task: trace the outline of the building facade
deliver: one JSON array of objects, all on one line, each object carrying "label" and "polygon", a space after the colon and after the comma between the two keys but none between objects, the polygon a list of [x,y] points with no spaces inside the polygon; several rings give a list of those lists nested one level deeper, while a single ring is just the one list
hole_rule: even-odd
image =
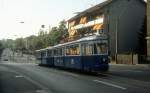
[{"label": "building facade", "polygon": [[150,62],[150,0],[147,0],[147,57]]},{"label": "building facade", "polygon": [[79,37],[91,35],[95,34],[106,35],[108,36],[109,40],[110,55],[113,57],[114,56],[117,54],[132,53],[136,53],[138,52],[140,47],[139,38],[139,33],[141,32],[142,26],[146,12],[146,4],[144,1],[140,0],[108,0],[104,2],[88,9],[78,14],[72,18],[68,20],[68,27],[69,37]]}]

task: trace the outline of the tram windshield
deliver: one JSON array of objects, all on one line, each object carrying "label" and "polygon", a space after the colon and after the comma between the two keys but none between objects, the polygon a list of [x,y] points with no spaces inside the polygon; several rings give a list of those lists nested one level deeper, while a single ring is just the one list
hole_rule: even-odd
[{"label": "tram windshield", "polygon": [[107,44],[105,43],[86,43],[82,45],[82,46],[83,55],[91,55],[102,54],[100,55],[104,54],[107,54],[108,50]]},{"label": "tram windshield", "polygon": [[108,48],[107,49],[107,44],[105,43],[97,43],[96,46],[97,50],[97,54],[107,54]]}]

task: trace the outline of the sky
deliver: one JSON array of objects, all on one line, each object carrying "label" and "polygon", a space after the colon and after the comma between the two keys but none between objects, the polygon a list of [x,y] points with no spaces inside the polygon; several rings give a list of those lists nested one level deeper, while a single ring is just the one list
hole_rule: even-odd
[{"label": "sky", "polygon": [[[74,16],[75,16],[74,12],[80,12],[88,8],[104,1],[106,0],[0,0],[0,39],[13,39],[21,37],[26,37],[32,35],[37,35],[38,32],[42,24],[46,25],[47,29],[49,27],[58,26],[60,21],[64,19],[66,20]],[[23,22],[25,23],[20,23]]]}]

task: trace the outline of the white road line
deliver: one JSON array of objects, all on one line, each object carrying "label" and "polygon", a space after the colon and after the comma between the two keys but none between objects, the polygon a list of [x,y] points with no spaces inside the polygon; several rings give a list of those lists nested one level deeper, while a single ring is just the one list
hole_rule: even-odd
[{"label": "white road line", "polygon": [[79,75],[73,73],[67,72],[62,72],[65,74],[75,77],[79,77]]},{"label": "white road line", "polygon": [[44,90],[36,90],[37,93],[49,93]]},{"label": "white road line", "polygon": [[23,78],[23,76],[19,75],[14,77],[18,78]]},{"label": "white road line", "polygon": [[104,84],[110,86],[124,90],[128,89],[127,88],[117,85],[110,83],[98,80],[92,80],[95,82]]},{"label": "white road line", "polygon": [[125,70],[123,71],[132,72],[142,72],[144,71],[135,70],[137,71],[131,70]]},{"label": "white road line", "polygon": [[[144,71],[136,70],[121,70],[120,71],[125,72],[129,72],[140,73]],[[117,70],[110,70],[113,71],[119,71]]]}]

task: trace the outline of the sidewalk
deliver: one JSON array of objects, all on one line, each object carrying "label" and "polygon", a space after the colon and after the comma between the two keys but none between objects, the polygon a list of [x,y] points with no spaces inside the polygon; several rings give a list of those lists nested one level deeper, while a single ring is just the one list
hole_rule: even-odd
[{"label": "sidewalk", "polygon": [[119,67],[123,68],[134,69],[150,69],[150,64],[138,64],[134,65],[128,64],[119,64],[113,63],[109,63],[110,67],[117,67],[121,68]]}]

